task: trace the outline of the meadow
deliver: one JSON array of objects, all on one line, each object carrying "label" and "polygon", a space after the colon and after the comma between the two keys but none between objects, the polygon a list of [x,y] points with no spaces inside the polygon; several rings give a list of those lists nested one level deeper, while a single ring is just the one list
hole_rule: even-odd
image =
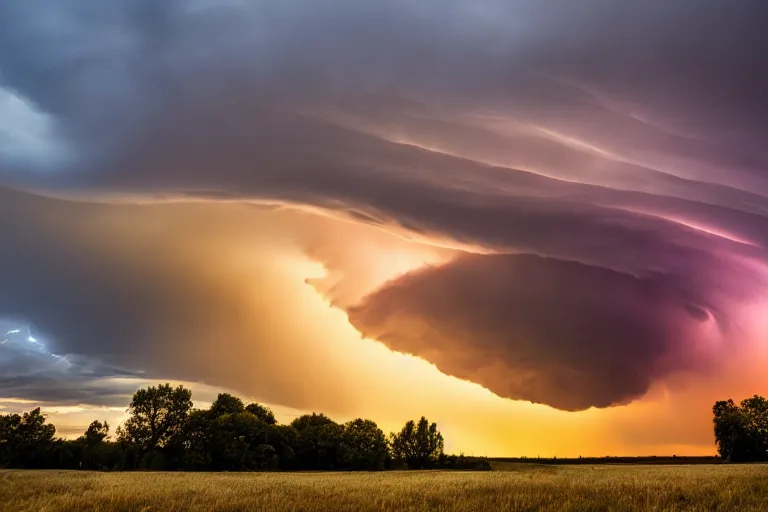
[{"label": "meadow", "polygon": [[701,511],[768,510],[768,465],[633,466],[629,465],[562,466],[501,463],[490,472],[419,471],[362,473],[116,473],[10,470],[0,471],[0,511],[58,512],[69,511],[117,512],[186,511],[204,512],[267,511],[279,512],[288,511],[478,511],[663,511],[686,510]]}]

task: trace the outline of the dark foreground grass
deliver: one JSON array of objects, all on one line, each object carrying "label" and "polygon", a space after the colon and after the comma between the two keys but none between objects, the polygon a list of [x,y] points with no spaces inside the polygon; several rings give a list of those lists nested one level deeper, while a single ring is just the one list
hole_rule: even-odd
[{"label": "dark foreground grass", "polygon": [[506,471],[476,472],[297,473],[254,474],[170,473],[107,473],[48,471],[0,471],[0,511],[60,512],[68,511],[129,512],[171,511],[275,511],[421,511],[434,510],[457,511],[607,511],[611,510],[644,511],[694,510],[701,511],[768,510],[768,465],[631,466],[542,466],[528,465],[508,466]]}]

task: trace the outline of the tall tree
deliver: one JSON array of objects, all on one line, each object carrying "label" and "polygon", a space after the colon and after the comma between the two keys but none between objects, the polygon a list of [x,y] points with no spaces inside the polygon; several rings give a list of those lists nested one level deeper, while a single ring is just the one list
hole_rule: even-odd
[{"label": "tall tree", "polygon": [[192,408],[191,391],[180,385],[174,389],[169,383],[142,389],[135,393],[129,405],[128,411],[130,415],[124,424],[120,434],[121,440],[139,448],[143,454],[171,446],[176,441],[181,441],[180,434],[187,418]]},{"label": "tall tree", "polygon": [[719,401],[713,406],[713,417],[715,440],[719,454],[724,459],[736,462],[747,462],[768,461],[768,400],[760,396],[756,395],[736,405],[733,400]]},{"label": "tall tree", "polygon": [[425,469],[433,466],[443,454],[444,446],[443,436],[439,431],[436,423],[429,423],[425,417],[421,417],[418,424],[410,419],[404,426],[400,432],[391,436],[392,451],[395,458],[404,462],[412,469]]},{"label": "tall tree", "polygon": [[389,448],[385,434],[374,421],[363,419],[356,419],[344,425],[343,439],[345,456],[345,469],[358,470],[381,470],[386,468],[389,460]]}]

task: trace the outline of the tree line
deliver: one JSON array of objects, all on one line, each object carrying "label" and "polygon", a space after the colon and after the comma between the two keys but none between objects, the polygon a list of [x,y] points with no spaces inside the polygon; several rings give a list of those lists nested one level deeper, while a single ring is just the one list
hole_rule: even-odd
[{"label": "tree line", "polygon": [[271,409],[256,403],[245,404],[241,399],[226,393],[221,393],[208,409],[193,409],[191,390],[163,384],[141,389],[134,394],[127,410],[128,419],[110,437],[110,426],[105,422],[93,421],[77,440],[57,439],[55,426],[48,423],[40,408],[21,414],[0,414],[0,468],[46,468],[108,470],[201,470],[210,471],[345,470],[426,469],[433,468],[456,469],[491,469],[485,459],[444,454],[444,438],[435,424],[422,417],[417,421],[408,421],[399,432],[386,436],[376,423],[367,419],[356,419],[340,425],[323,414],[308,414],[297,418],[287,425],[278,424]]},{"label": "tree line", "polygon": [[718,452],[721,458],[734,462],[768,462],[768,400],[762,396],[756,395],[737,404],[733,400],[717,401],[713,408],[714,431]]}]

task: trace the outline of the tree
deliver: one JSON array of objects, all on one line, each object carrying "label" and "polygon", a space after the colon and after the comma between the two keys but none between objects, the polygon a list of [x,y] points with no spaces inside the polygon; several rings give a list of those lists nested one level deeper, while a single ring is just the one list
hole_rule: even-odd
[{"label": "tree", "polygon": [[436,423],[430,424],[425,417],[421,417],[417,425],[412,419],[406,423],[399,433],[391,435],[391,441],[393,456],[397,459],[406,463],[410,469],[425,469],[433,466],[443,454],[444,445],[443,436],[438,430]]},{"label": "tree", "polygon": [[755,394],[753,397],[743,400],[740,405],[744,415],[744,421],[748,434],[747,436],[751,451],[752,456],[749,458],[754,461],[764,461],[768,460],[768,401],[763,397]]},{"label": "tree", "polygon": [[109,426],[107,422],[93,421],[86,430],[83,436],[78,439],[76,443],[80,450],[80,461],[84,469],[92,469],[107,465],[106,458],[104,452],[101,448],[109,434]]},{"label": "tree", "polygon": [[257,403],[250,403],[245,410],[253,414],[266,424],[273,425],[277,424],[274,414],[271,409],[268,408]]},{"label": "tree", "polygon": [[0,468],[5,467],[13,467],[16,457],[16,453],[18,449],[17,438],[17,430],[21,420],[21,416],[17,414],[8,414],[6,415],[0,415]]},{"label": "tree", "polygon": [[302,468],[296,452],[298,445],[299,435],[298,431],[293,427],[289,425],[276,425],[269,425],[269,443],[276,451],[278,458],[279,467],[283,470],[293,470]]},{"label": "tree", "polygon": [[0,416],[0,467],[27,467],[32,468],[43,467],[47,464],[54,445],[55,426],[51,424],[46,424],[46,419],[39,407],[22,415],[12,414]]},{"label": "tree", "polygon": [[[183,433],[183,466],[190,469],[208,469],[238,471],[257,470],[271,470],[283,467],[290,469],[295,468],[295,454],[292,446],[285,446],[286,440],[295,439],[297,435],[290,426],[277,428],[273,413],[267,408],[254,403],[245,407],[240,399],[222,392],[208,410],[193,410],[187,419]],[[283,431],[286,427],[294,434],[286,436]]]},{"label": "tree", "polygon": [[90,446],[94,446],[104,441],[109,435],[109,426],[107,422],[101,422],[97,420],[91,423],[82,437],[86,444]]},{"label": "tree", "polygon": [[213,467],[219,469],[238,471],[251,470],[264,470],[277,469],[278,459],[274,447],[269,444],[269,426],[250,412],[244,411],[236,414],[226,414],[215,419],[212,424],[211,445],[211,456]]},{"label": "tree", "polygon": [[413,457],[415,442],[415,422],[409,419],[399,433],[394,433],[390,434],[390,443],[393,457],[397,460],[408,464],[409,460]]},{"label": "tree", "polygon": [[56,431],[55,426],[51,424],[45,424],[46,418],[41,412],[39,407],[32,411],[23,414],[21,421],[18,426],[17,434],[22,444],[29,447],[42,445],[52,442]]},{"label": "tree", "polygon": [[385,469],[389,460],[389,447],[384,433],[374,421],[363,419],[356,419],[344,425],[343,439],[344,451],[346,458],[344,465],[346,469],[357,470],[380,470]]},{"label": "tree", "polygon": [[768,460],[768,400],[760,396],[756,395],[751,398],[745,399],[737,406],[733,400],[715,402],[713,409],[713,418],[715,439],[718,452],[723,459],[735,462],[755,462]]},{"label": "tree", "polygon": [[211,464],[211,450],[212,424],[211,415],[209,410],[203,410],[197,409],[190,412],[185,423],[182,433],[184,452],[182,463],[184,467],[190,469],[201,470],[209,468]]},{"label": "tree", "polygon": [[298,432],[298,438],[295,452],[303,468],[313,470],[331,470],[343,468],[345,456],[342,440],[345,428],[322,414],[314,414],[297,417],[291,424]]},{"label": "tree", "polygon": [[214,418],[228,414],[236,414],[244,411],[245,407],[241,399],[227,393],[220,393],[209,409],[211,415]]},{"label": "tree", "polygon": [[716,402],[713,408],[714,420],[713,418],[715,439],[718,452],[721,458],[731,461],[736,460],[741,456],[743,449],[739,445],[743,442],[742,435],[745,430],[744,425],[743,417],[739,408],[730,398],[728,401],[720,401]]},{"label": "tree", "polygon": [[65,464],[65,460],[71,457],[77,458],[74,467],[86,469],[114,469],[123,467],[123,453],[118,444],[108,441],[110,428],[108,422],[93,421],[82,436],[75,441],[71,442],[61,440],[57,452],[57,457]]},{"label": "tree", "polygon": [[[127,444],[138,448],[143,460],[142,465],[152,467],[164,465],[158,459],[157,455],[165,452],[164,456],[175,456],[175,448],[179,448],[182,440],[181,434],[192,407],[191,391],[180,385],[174,389],[169,383],[139,390],[134,395],[128,409],[130,416],[120,431],[120,440]],[[154,459],[151,464],[149,459]]]}]

